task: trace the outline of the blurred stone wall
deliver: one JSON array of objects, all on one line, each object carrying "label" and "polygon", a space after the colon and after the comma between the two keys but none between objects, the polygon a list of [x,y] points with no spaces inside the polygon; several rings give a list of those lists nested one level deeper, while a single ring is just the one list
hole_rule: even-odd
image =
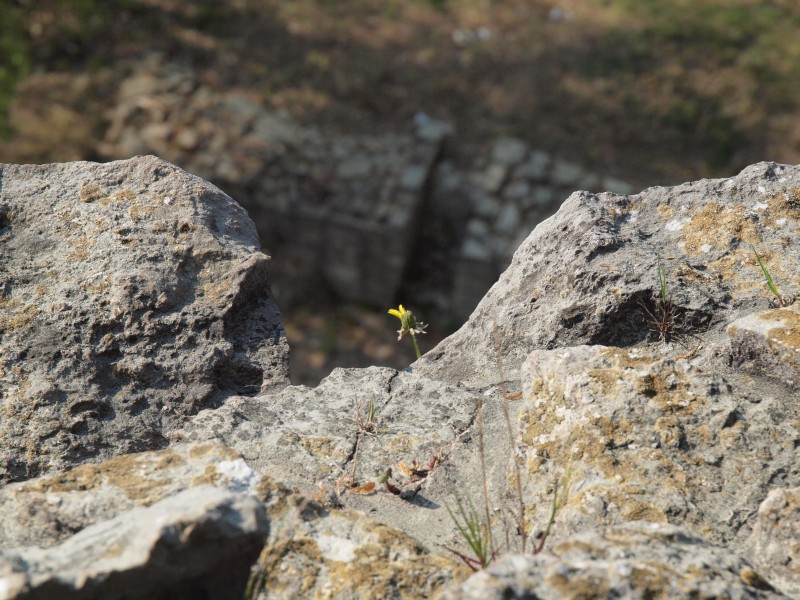
[{"label": "blurred stone wall", "polygon": [[463,321],[509,263],[520,242],[574,190],[632,192],[630,185],[588,172],[580,166],[541,151],[517,139],[503,138],[487,144],[488,151],[465,165],[455,163],[447,144],[454,131],[450,125],[419,114],[404,132],[377,132],[371,135],[340,135],[298,125],[286,115],[269,112],[250,91],[216,89],[198,80],[191,69],[155,54],[139,63],[117,89],[117,96],[106,116],[107,127],[96,153],[108,160],[153,153],[217,184],[246,207],[259,230],[264,248],[274,256],[276,296],[283,305],[329,295],[352,302],[380,306],[391,305],[410,277],[422,280],[429,291],[419,291],[425,302],[447,311],[455,319]]}]

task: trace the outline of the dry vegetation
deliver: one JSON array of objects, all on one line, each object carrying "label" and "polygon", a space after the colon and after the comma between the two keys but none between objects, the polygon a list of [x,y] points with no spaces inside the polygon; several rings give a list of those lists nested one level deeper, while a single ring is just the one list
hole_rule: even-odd
[{"label": "dry vegetation", "polygon": [[[417,110],[456,121],[464,154],[497,134],[512,134],[606,173],[642,183],[670,183],[702,176],[726,175],[753,161],[767,159],[800,163],[800,122],[796,117],[800,100],[800,4],[786,0],[565,0],[559,3],[537,0],[292,0],[187,1],[121,0],[19,0],[0,9],[5,64],[0,67],[0,111],[23,75],[33,69],[74,73],[125,69],[126,60],[153,48],[194,64],[213,84],[250,88],[270,106],[286,108],[301,120],[336,129],[365,131],[405,127]],[[81,138],[74,128],[102,129],[101,113],[89,110],[85,120],[53,131],[64,139],[52,139],[50,160],[64,152],[63,145]],[[14,144],[5,144],[3,158],[14,159]],[[111,98],[87,94],[87,102],[108,102]],[[53,95],[39,102],[59,104]]]}]

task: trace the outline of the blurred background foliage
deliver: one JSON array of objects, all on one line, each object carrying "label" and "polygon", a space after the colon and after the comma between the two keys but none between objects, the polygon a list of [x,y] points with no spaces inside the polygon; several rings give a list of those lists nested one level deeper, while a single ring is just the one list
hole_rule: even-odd
[{"label": "blurred background foliage", "polygon": [[[700,176],[728,175],[756,159],[800,162],[800,127],[797,122],[800,87],[800,4],[792,0],[429,0],[230,0],[7,0],[0,4],[0,112],[4,139],[13,138],[14,129],[7,119],[18,84],[33,72],[88,72],[104,69],[124,71],[126,61],[145,51],[159,50],[212,74],[219,85],[257,88],[268,106],[287,109],[302,122],[353,131],[401,128],[418,110],[454,121],[465,154],[495,135],[513,135],[599,171],[642,183],[672,183]],[[1,149],[5,160],[15,159],[13,145]],[[70,142],[53,139],[51,149]]]}]

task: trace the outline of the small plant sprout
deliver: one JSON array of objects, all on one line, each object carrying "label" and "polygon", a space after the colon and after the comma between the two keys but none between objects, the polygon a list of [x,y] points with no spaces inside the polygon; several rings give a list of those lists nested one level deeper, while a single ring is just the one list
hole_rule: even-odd
[{"label": "small plant sprout", "polygon": [[675,315],[674,304],[668,289],[666,271],[660,257],[657,258],[657,270],[659,282],[659,294],[654,299],[656,307],[654,312],[647,308],[644,302],[640,304],[647,314],[659,335],[660,342],[666,342],[675,325]]},{"label": "small plant sprout", "polygon": [[550,517],[544,531],[539,538],[538,543],[533,550],[533,554],[540,554],[555,522],[556,517],[559,510],[568,500],[570,488],[570,481],[572,472],[572,468],[570,464],[564,479],[563,487],[560,487],[557,479],[556,481]]},{"label": "small plant sprout", "polygon": [[360,433],[367,434],[371,434],[376,433],[376,425],[375,418],[377,411],[377,407],[375,404],[373,399],[370,399],[369,403],[365,408],[361,402],[356,401],[354,412],[353,421],[358,427]]},{"label": "small plant sprout", "polygon": [[490,560],[490,535],[489,525],[482,523],[475,507],[471,500],[467,499],[467,511],[461,499],[456,497],[458,516],[446,505],[447,510],[456,527],[473,554],[474,558],[452,549],[446,548],[458,557],[472,570],[476,571],[487,566]]},{"label": "small plant sprout", "polygon": [[793,299],[785,297],[780,293],[769,272],[763,263],[754,245],[751,244],[751,247],[758,263],[765,278],[768,288],[775,297],[778,305],[783,307],[788,306],[793,303]]},{"label": "small plant sprout", "polygon": [[417,359],[421,358],[421,353],[416,340],[416,335],[427,333],[423,330],[428,326],[425,323],[417,322],[412,312],[406,310],[401,303],[397,309],[389,309],[388,314],[395,316],[401,320],[401,327],[398,331],[398,341],[400,341],[405,334],[409,334],[414,347]]}]

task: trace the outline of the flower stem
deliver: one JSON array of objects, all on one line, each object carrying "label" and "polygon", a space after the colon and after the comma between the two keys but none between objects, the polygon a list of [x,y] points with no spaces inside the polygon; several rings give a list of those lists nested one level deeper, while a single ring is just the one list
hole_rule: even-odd
[{"label": "flower stem", "polygon": [[415,334],[411,333],[411,338],[416,354],[417,359],[421,359],[421,353],[415,338]]}]

